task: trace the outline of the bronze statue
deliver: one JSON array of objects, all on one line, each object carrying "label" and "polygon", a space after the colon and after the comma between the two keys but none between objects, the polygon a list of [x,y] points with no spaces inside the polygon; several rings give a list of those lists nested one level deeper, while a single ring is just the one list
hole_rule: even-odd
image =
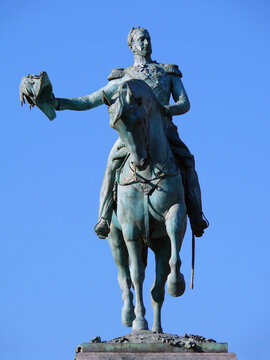
[{"label": "bronze statue", "polygon": [[[181,263],[179,254],[186,227],[186,212],[189,217],[194,236],[201,237],[209,222],[203,217],[200,188],[194,162],[194,158],[187,147],[180,139],[176,127],[172,121],[172,116],[186,113],[190,106],[187,95],[181,80],[182,74],[176,65],[158,63],[150,58],[152,52],[150,35],[146,29],[138,27],[131,30],[128,36],[128,44],[134,55],[134,64],[128,68],[114,69],[108,77],[109,83],[99,90],[89,95],[69,99],[55,98],[46,73],[41,73],[40,77],[31,75],[23,78],[20,89],[22,103],[26,99],[31,106],[36,105],[52,120],[55,116],[54,110],[88,110],[104,103],[109,107],[110,117],[110,126],[118,131],[119,137],[110,153],[100,195],[99,218],[95,230],[100,238],[108,238],[119,273],[118,280],[123,293],[122,323],[136,330],[148,329],[142,297],[142,287],[147,260],[147,251],[149,247],[154,251],[156,260],[156,276],[151,292],[151,296],[154,313],[153,331],[161,332],[161,308],[164,298],[164,288],[166,280],[169,294],[173,296],[181,296],[185,290],[185,282],[180,270]],[[132,283],[135,289],[136,305],[134,310],[133,296],[130,290]],[[169,104],[171,94],[175,103]]]},{"label": "bronze statue", "polygon": [[[145,81],[153,91],[161,107],[164,114],[164,125],[166,130],[166,134],[183,175],[185,187],[185,197],[192,230],[197,237],[202,236],[204,230],[208,225],[203,216],[201,201],[201,193],[197,175],[195,168],[194,158],[187,147],[181,140],[178,135],[177,128],[172,121],[172,116],[184,114],[189,110],[190,106],[189,100],[181,80],[182,75],[177,65],[157,63],[151,59],[152,48],[150,36],[147,30],[139,27],[131,30],[128,36],[128,45],[134,55],[134,63],[131,67],[124,69],[114,69],[108,77],[109,82],[105,87],[90,95],[77,98],[67,99],[56,99],[55,110],[62,110],[68,109],[73,110],[85,110],[93,108],[102,104],[102,92],[104,91],[108,99],[111,98],[120,84],[130,79],[136,79]],[[99,215],[99,221],[95,228],[98,235],[102,238],[108,236],[113,206],[113,188],[116,170],[121,164],[123,160],[122,151],[123,144],[119,139],[114,146],[109,157],[101,191]],[[172,94],[175,104],[170,105],[169,103],[170,96]]]}]

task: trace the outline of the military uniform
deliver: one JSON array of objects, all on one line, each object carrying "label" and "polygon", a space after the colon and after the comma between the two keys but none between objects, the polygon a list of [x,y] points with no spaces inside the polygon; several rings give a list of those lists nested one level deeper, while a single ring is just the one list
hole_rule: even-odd
[{"label": "military uniform", "polygon": [[[165,132],[174,154],[177,160],[182,173],[185,187],[187,209],[192,228],[196,236],[201,236],[204,228],[208,226],[202,218],[201,195],[197,174],[195,170],[194,158],[187,147],[179,137],[177,128],[172,121],[172,115],[177,115],[187,112],[183,108],[188,99],[181,81],[182,74],[177,65],[171,64],[162,64],[154,62],[144,65],[132,66],[128,68],[113,69],[108,78],[110,83],[105,88],[114,87],[113,83],[135,79],[145,81],[151,88],[165,113],[164,118],[163,116]],[[120,167],[127,150],[119,138],[113,148],[109,156],[106,170],[101,190],[99,217],[99,222],[95,229],[97,233],[100,237],[105,237],[106,233],[106,227],[108,234],[111,216],[113,209],[113,198],[112,196],[116,170]],[[173,86],[179,87],[179,93],[184,95],[184,99],[181,99],[173,105],[169,105],[170,96],[173,92]],[[172,114],[170,112],[170,107],[172,107]],[[175,94],[174,98],[178,98]],[[103,225],[99,224],[103,221]]]},{"label": "military uniform", "polygon": [[[182,78],[182,74],[177,65],[173,64],[162,64],[154,62],[146,66],[132,66],[128,68],[123,68],[113,69],[108,78],[109,81],[124,78],[142,80],[146,82],[151,88],[161,105],[165,105],[164,100],[168,105],[171,92],[171,83],[168,78],[172,75]],[[165,132],[175,155],[181,160],[182,166],[194,166],[194,159],[187,146],[183,143],[178,134],[177,127],[172,121],[172,116],[167,116],[163,118],[164,120]]]}]

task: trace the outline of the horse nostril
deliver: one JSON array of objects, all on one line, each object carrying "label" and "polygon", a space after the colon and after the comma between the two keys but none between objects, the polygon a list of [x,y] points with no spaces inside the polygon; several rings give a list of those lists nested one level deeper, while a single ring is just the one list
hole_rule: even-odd
[{"label": "horse nostril", "polygon": [[138,167],[138,163],[134,161],[131,161],[130,163],[133,168],[137,168]]},{"label": "horse nostril", "polygon": [[142,166],[145,166],[147,163],[147,158],[143,158],[140,162],[141,167]]},{"label": "horse nostril", "polygon": [[136,169],[141,170],[145,169],[146,165],[147,167],[148,161],[146,157],[138,161],[130,161],[130,163],[132,166],[133,167],[138,168]]}]

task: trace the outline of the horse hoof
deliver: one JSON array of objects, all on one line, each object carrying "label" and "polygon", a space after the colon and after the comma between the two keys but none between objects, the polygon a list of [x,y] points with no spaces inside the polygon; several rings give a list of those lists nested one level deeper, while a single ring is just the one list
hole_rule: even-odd
[{"label": "horse hoof", "polygon": [[167,281],[167,290],[170,296],[177,297],[181,296],[184,294],[185,290],[185,282],[183,274],[179,272],[175,275],[171,274],[169,274]]},{"label": "horse hoof", "polygon": [[132,306],[123,306],[122,310],[121,321],[124,326],[128,327],[132,327],[132,324],[135,318],[134,308],[133,304]]},{"label": "horse hoof", "polygon": [[161,326],[157,326],[153,325],[152,330],[154,332],[159,333],[163,333],[163,330]]},{"label": "horse hoof", "polygon": [[146,319],[142,319],[138,320],[139,319],[135,319],[132,324],[132,328],[133,332],[135,329],[135,331],[144,330],[148,330],[148,323]]}]

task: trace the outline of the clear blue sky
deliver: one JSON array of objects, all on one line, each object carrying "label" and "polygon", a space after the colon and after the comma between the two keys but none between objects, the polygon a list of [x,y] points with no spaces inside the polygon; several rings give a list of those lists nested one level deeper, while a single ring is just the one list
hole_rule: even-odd
[{"label": "clear blue sky", "polygon": [[[23,360],[72,359],[76,345],[99,335],[104,341],[124,334],[130,331],[121,325],[120,316],[122,304],[116,269],[107,242],[98,239],[93,230],[97,217],[99,192],[108,154],[117,136],[111,128],[105,106],[83,112],[62,111],[52,123],[36,107],[30,112],[19,104],[18,88],[22,76],[47,71],[57,97],[71,97],[89,94],[107,83],[106,79],[112,68],[130,66],[134,60],[125,40],[132,25],[146,27],[152,36],[153,58],[160,62],[178,64],[183,74],[183,81],[191,102],[191,110],[186,114],[175,118],[181,137],[195,156],[203,194],[203,206],[211,226],[203,238],[197,240],[195,277],[195,291],[188,289],[182,298],[166,297],[163,310],[164,330],[171,333],[194,333],[229,343],[229,350],[235,352],[240,360],[265,360],[268,354],[270,313],[269,308],[269,173],[269,64],[270,6],[267,0],[151,1],[50,1],[2,1],[0,6],[1,68],[1,150],[1,204],[0,231],[1,235],[0,264],[1,289],[0,304],[0,357],[6,360]],[[191,233],[188,229],[181,254],[184,275],[189,284],[191,259]],[[145,284],[145,299],[148,321],[153,323],[149,292],[154,277],[153,258],[151,254]]]}]

